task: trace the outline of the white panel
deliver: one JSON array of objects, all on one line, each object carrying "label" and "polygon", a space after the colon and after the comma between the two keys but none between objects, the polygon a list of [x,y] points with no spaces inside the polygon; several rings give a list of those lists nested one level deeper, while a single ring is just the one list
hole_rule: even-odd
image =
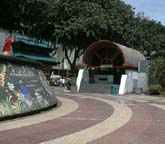
[{"label": "white panel", "polygon": [[121,80],[120,86],[119,89],[119,94],[121,95],[125,94],[126,84],[127,79],[127,75],[122,75]]},{"label": "white panel", "polygon": [[77,88],[77,92],[79,92],[79,87],[80,89],[81,82],[83,75],[84,69],[79,69],[78,76],[76,82]]}]

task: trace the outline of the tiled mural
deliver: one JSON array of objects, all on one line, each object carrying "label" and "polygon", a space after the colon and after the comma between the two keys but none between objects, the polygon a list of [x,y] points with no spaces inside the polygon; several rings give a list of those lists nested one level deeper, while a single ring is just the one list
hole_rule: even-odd
[{"label": "tiled mural", "polygon": [[48,82],[45,76],[41,70],[33,65],[28,64],[30,65],[25,64],[25,65],[13,63],[11,62],[6,62],[0,61],[0,117],[3,117],[27,112],[44,108],[56,104],[56,99],[55,99],[53,90],[49,87]]}]

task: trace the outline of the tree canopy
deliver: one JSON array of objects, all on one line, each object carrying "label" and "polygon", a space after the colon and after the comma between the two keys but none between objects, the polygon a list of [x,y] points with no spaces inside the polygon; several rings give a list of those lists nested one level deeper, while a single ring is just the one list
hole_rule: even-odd
[{"label": "tree canopy", "polygon": [[66,53],[67,58],[70,59],[67,55],[67,50],[75,50],[75,56],[73,62],[69,61],[70,64],[74,66],[77,59],[86,47],[91,43],[96,40],[103,39],[108,39],[130,47],[135,48],[141,52],[146,51],[150,53],[152,51],[156,51],[160,55],[164,55],[165,51],[165,27],[159,22],[143,17],[139,15],[135,15],[134,10],[131,6],[126,4],[120,0],[14,0],[10,1],[2,0],[0,2],[0,26],[5,28],[18,30],[23,31],[25,34],[36,37],[39,39],[44,39],[49,40],[62,45]]}]

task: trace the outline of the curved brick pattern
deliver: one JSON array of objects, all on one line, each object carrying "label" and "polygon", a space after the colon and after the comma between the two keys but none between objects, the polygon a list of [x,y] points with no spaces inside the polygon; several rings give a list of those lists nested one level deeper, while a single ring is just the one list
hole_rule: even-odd
[{"label": "curved brick pattern", "polygon": [[111,117],[109,117],[101,123],[98,124],[94,126],[83,130],[79,132],[75,133],[62,137],[52,140],[41,143],[43,144],[80,144],[86,144],[86,143],[98,138],[99,138],[109,133],[114,131],[122,126],[127,123],[130,119],[132,115],[132,111],[126,106],[119,104],[110,100],[106,100],[101,98],[93,98],[91,99],[95,99],[108,103],[108,104],[113,106],[114,110],[114,112]]},{"label": "curved brick pattern", "polygon": [[79,107],[73,112],[69,114],[59,118],[47,121],[26,127],[5,131],[0,132],[0,144],[10,144],[12,141],[12,144],[34,144],[39,143],[43,141],[45,141],[73,133],[92,126],[97,124],[101,122],[108,117],[113,113],[113,108],[109,105],[103,102],[101,102],[97,100],[86,99],[76,98],[75,96],[74,101],[78,102],[79,103]]},{"label": "curved brick pattern", "polygon": [[130,106],[130,107],[132,110],[133,114],[129,122],[121,128],[110,134],[106,135],[106,136],[89,143],[90,144],[105,144],[109,143],[116,144],[132,144],[128,142],[132,139],[139,137],[137,136],[141,134],[150,126],[152,118],[151,114],[145,110],[145,108],[141,105],[136,105],[134,106]]},{"label": "curved brick pattern", "polygon": [[165,110],[165,105],[159,104],[150,104],[152,105],[159,108],[163,110]]},{"label": "curved brick pattern", "polygon": [[152,107],[148,105],[133,105],[135,106],[130,106],[133,112],[133,115],[131,119],[128,124],[125,125],[121,128],[112,133],[94,141],[87,144],[108,144],[106,143],[115,144],[164,144],[165,140],[165,135],[164,137],[165,129],[165,125],[164,120],[165,122],[165,116],[164,118],[165,113],[161,110],[154,107]]},{"label": "curved brick pattern", "polygon": [[152,119],[150,127],[143,133],[138,140],[132,142],[132,143],[137,144],[141,143],[146,144],[164,144],[165,142],[165,111],[162,110],[153,106],[145,106],[145,107],[149,112],[152,116]]}]

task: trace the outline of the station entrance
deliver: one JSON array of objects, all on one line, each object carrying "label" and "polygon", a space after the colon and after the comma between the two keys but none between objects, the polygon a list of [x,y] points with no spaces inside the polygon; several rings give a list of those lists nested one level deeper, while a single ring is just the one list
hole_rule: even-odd
[{"label": "station entrance", "polygon": [[90,83],[95,83],[112,84],[120,84],[121,75],[125,73],[125,70],[123,66],[124,62],[124,59],[122,51],[112,43],[110,43],[107,41],[100,41],[99,43],[95,43],[89,46],[86,51],[83,58],[83,62],[87,64],[89,68],[89,71]]},{"label": "station entrance", "polygon": [[85,65],[88,69],[88,73],[84,78],[86,83],[89,83],[89,85],[85,84],[83,87],[84,90],[85,86],[88,90],[91,86],[92,88],[90,89],[98,91],[97,90],[97,88],[101,88],[105,87],[105,89],[109,89],[112,85],[116,85],[119,87],[121,80],[122,75],[127,74],[129,70],[137,71],[138,69],[138,62],[141,60],[145,60],[145,57],[139,52],[135,50],[119,44],[111,41],[109,40],[100,40],[91,44],[86,50],[83,56],[83,65]]}]

